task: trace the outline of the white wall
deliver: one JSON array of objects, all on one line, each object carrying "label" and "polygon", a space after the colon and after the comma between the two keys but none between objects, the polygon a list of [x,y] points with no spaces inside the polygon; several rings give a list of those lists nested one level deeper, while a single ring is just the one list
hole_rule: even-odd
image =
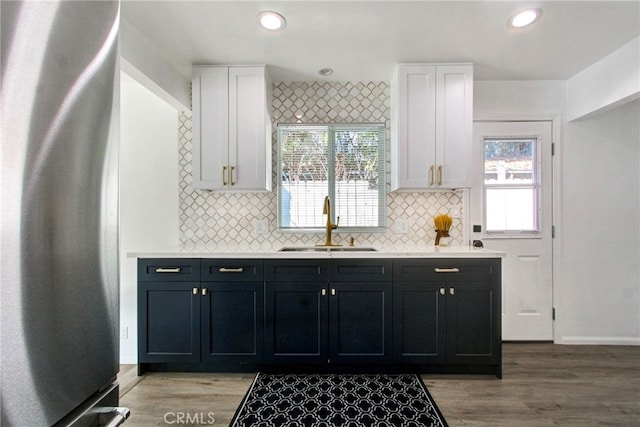
[{"label": "white wall", "polygon": [[562,275],[555,294],[561,307],[557,314],[556,341],[561,343],[640,344],[640,108],[640,100],[632,102],[583,121],[566,124],[562,152],[562,252],[560,256]]},{"label": "white wall", "polygon": [[178,112],[174,108],[142,86],[126,73],[121,73],[120,114],[120,277],[121,288],[120,301],[121,312],[120,317],[121,329],[128,328],[128,338],[121,339],[120,358],[122,364],[137,363],[137,286],[136,259],[127,257],[127,252],[150,250],[175,250],[178,244]]}]

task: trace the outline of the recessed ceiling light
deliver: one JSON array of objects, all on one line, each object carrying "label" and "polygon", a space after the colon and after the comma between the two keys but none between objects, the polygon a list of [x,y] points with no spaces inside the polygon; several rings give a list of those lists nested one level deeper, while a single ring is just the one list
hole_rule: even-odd
[{"label": "recessed ceiling light", "polygon": [[329,68],[324,68],[320,70],[319,71],[318,73],[323,76],[329,76],[333,74],[333,69]]},{"label": "recessed ceiling light", "polygon": [[508,26],[511,28],[521,28],[529,25],[536,21],[542,15],[542,10],[538,8],[533,8],[529,9],[523,10],[513,15],[508,21]]},{"label": "recessed ceiling light", "polygon": [[275,12],[271,11],[262,11],[257,16],[257,20],[260,26],[268,30],[273,31],[283,30],[286,26],[286,22],[285,18],[281,15]]}]

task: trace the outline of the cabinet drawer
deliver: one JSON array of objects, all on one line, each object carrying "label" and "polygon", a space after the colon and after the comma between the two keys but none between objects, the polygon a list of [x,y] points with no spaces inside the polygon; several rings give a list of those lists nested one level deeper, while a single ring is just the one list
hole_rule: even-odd
[{"label": "cabinet drawer", "polygon": [[454,259],[442,258],[440,259],[417,259],[395,260],[393,266],[393,275],[394,281],[402,281],[407,282],[424,281],[451,282],[449,281],[462,282],[466,281],[474,282],[500,279],[500,259]]},{"label": "cabinet drawer", "polygon": [[262,260],[244,260],[228,259],[214,260],[202,259],[202,272],[201,281],[227,282],[231,281],[236,282],[263,281],[264,273],[263,274],[264,266]]},{"label": "cabinet drawer", "polygon": [[138,281],[151,281],[155,282],[162,281],[200,281],[200,259],[184,259],[180,258],[172,259],[138,259]]},{"label": "cabinet drawer", "polygon": [[392,277],[392,260],[381,259],[379,260],[372,260],[353,259],[349,260],[333,260],[330,265],[329,272],[330,281],[344,281],[353,282],[376,281],[391,281]]},{"label": "cabinet drawer", "polygon": [[265,275],[267,281],[296,281],[300,280],[319,281],[328,281],[328,263],[324,260],[306,260],[291,260],[265,261]]}]

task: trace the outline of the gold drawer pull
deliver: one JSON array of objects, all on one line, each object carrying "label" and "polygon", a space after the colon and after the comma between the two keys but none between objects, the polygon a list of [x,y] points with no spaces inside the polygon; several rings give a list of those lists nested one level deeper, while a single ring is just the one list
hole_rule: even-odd
[{"label": "gold drawer pull", "polygon": [[440,165],[438,167],[438,185],[440,186],[442,185],[443,177],[443,167],[444,166]]},{"label": "gold drawer pull", "polygon": [[243,268],[230,268],[223,267],[219,268],[219,270],[220,273],[241,273],[243,272]]},{"label": "gold drawer pull", "polygon": [[159,267],[155,269],[156,274],[157,273],[180,273],[181,271],[181,267]]},{"label": "gold drawer pull", "polygon": [[458,268],[435,268],[435,272],[438,273],[456,273],[460,271]]},{"label": "gold drawer pull", "polygon": [[434,165],[431,165],[429,169],[429,174],[430,178],[429,185],[432,186],[434,185]]}]

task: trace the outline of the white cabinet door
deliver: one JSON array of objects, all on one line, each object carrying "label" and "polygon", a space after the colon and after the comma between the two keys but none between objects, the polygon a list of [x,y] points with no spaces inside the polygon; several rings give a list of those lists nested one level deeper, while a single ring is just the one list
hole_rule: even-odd
[{"label": "white cabinet door", "polygon": [[262,66],[234,67],[203,67],[194,67],[193,90],[193,157],[194,164],[193,187],[198,188],[231,191],[271,191],[271,151],[270,82],[266,68]]},{"label": "white cabinet door", "polygon": [[471,65],[462,65],[460,66],[445,66],[437,67],[436,88],[436,144],[435,148],[436,156],[436,185],[445,188],[470,188],[470,167],[472,144],[472,127],[473,119],[472,115],[473,97],[473,70]]},{"label": "white cabinet door", "polygon": [[469,187],[469,167],[471,144],[472,116],[473,66],[468,64],[458,65],[402,64],[396,68],[391,85],[392,179],[392,190],[452,189]]},{"label": "white cabinet door", "polygon": [[200,67],[194,68],[192,84],[193,136],[192,142],[193,158],[193,187],[205,189],[223,189],[223,169],[228,161],[228,136],[229,132],[228,95],[228,68]]},{"label": "white cabinet door", "polygon": [[231,190],[271,190],[271,126],[267,103],[267,86],[268,82],[265,67],[235,67],[229,69],[229,185]]},{"label": "white cabinet door", "polygon": [[433,185],[433,169],[435,162],[435,153],[436,83],[436,72],[435,66],[422,65],[399,65],[392,81],[392,150],[391,154],[392,168],[392,190],[405,189],[426,188]]}]

